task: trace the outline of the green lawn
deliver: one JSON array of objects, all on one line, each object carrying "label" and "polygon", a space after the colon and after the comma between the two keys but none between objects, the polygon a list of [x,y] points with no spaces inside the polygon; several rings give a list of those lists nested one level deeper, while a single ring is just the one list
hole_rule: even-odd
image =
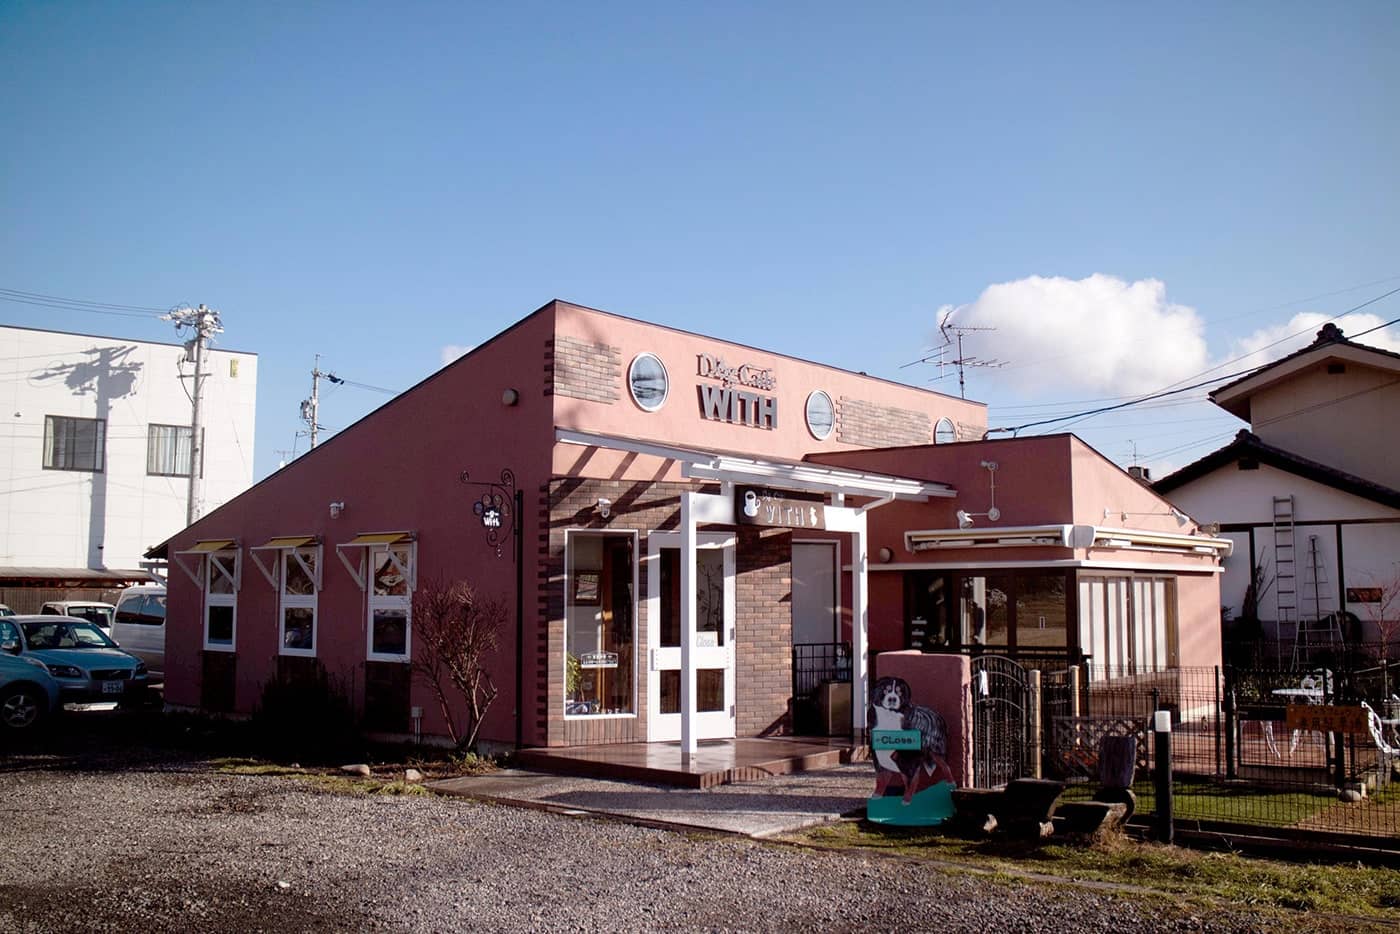
[{"label": "green lawn", "polygon": [[1400,870],[1352,863],[1338,864],[1308,864],[1242,857],[1233,853],[1204,852],[1123,840],[1093,846],[996,840],[964,840],[931,829],[903,829],[846,822],[816,828],[790,838],[794,842],[826,849],[875,851],[905,858],[934,860],[1014,875],[1032,873],[1073,881],[1107,882],[1191,900],[1222,901],[1268,909],[1309,910],[1364,917],[1393,923],[1400,922]]}]

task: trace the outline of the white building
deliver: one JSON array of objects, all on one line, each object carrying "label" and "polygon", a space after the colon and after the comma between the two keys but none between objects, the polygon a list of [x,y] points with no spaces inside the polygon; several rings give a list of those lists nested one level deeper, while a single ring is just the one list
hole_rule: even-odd
[{"label": "white building", "polygon": [[[1210,393],[1213,402],[1251,424],[1232,443],[1156,482],[1154,489],[1201,523],[1219,523],[1221,536],[1235,540],[1233,556],[1225,562],[1221,601],[1237,617],[1247,614],[1246,592],[1253,576],[1258,585],[1257,615],[1268,637],[1276,633],[1291,658],[1291,644],[1300,639],[1306,648],[1326,647],[1337,638],[1395,642],[1400,638],[1400,438],[1396,413],[1400,408],[1400,355],[1347,340],[1336,326],[1328,323],[1309,346]],[[1352,634],[1345,623],[1333,631],[1331,618],[1339,609],[1357,617]]]},{"label": "white building", "polygon": [[[179,345],[0,326],[0,597],[17,611],[33,611],[56,590],[111,590],[126,581],[146,579],[140,564],[145,551],[185,526],[190,467],[192,365]],[[252,481],[257,355],[216,349],[207,353],[202,414],[204,445],[200,512],[208,512],[246,489]]]}]

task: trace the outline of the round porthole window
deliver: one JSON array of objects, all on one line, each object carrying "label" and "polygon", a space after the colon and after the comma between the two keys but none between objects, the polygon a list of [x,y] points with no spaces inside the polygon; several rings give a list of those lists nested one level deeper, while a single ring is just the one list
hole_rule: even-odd
[{"label": "round porthole window", "polygon": [[936,444],[942,444],[957,442],[957,433],[956,428],[951,420],[945,417],[939,419],[935,426],[934,433],[934,440]]},{"label": "round porthole window", "polygon": [[669,391],[669,379],[667,371],[661,360],[654,354],[646,352],[638,355],[631,362],[628,373],[628,384],[631,395],[635,403],[645,411],[652,412],[659,410],[666,402]]},{"label": "round porthole window", "polygon": [[818,390],[812,392],[807,399],[805,409],[806,424],[812,436],[818,440],[825,440],[830,436],[834,428],[834,419],[835,415],[833,401],[824,391]]}]

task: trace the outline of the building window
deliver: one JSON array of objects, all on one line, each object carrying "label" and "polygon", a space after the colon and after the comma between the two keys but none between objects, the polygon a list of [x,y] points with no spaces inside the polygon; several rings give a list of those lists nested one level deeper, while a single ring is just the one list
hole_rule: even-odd
[{"label": "building window", "polygon": [[59,416],[46,416],[45,424],[43,468],[47,469],[100,472],[105,469],[105,420],[74,418]]},{"label": "building window", "polygon": [[207,554],[204,578],[205,592],[204,645],[205,650],[234,651],[236,639],[236,609],[240,564],[239,551],[223,551]]},{"label": "building window", "polygon": [[1095,669],[1102,669],[1104,675],[1110,677],[1127,674],[1157,671],[1177,665],[1177,627],[1175,581],[1169,577],[1123,576],[1119,577],[1081,577],[1079,581],[1079,633],[1082,651],[1091,658]]},{"label": "building window", "polygon": [[953,422],[948,417],[942,417],[937,421],[934,431],[934,440],[936,444],[942,444],[957,442],[957,431]]},{"label": "building window", "polygon": [[636,537],[630,533],[569,533],[566,545],[566,576],[568,582],[565,627],[565,682],[564,711],[567,716],[634,715],[636,711],[636,629]]},{"label": "building window", "polygon": [[367,551],[371,576],[368,603],[368,659],[378,661],[407,661],[411,656],[411,607],[414,576],[415,547],[413,543],[373,546]]},{"label": "building window", "polygon": [[[191,470],[192,446],[192,428],[183,426],[152,424],[148,429],[148,445],[147,474],[153,476],[189,477]],[[203,449],[201,445],[200,477],[204,476]]]},{"label": "building window", "polygon": [[638,406],[647,412],[654,412],[662,408],[667,399],[669,391],[669,378],[665,366],[657,356],[649,352],[637,355],[629,366],[628,383],[632,397]]},{"label": "building window", "polygon": [[280,596],[281,654],[314,656],[316,652],[316,632],[319,568],[319,548],[288,548],[281,553]]},{"label": "building window", "polygon": [[819,390],[813,392],[808,396],[805,408],[805,419],[809,431],[816,440],[826,440],[831,434],[834,428],[835,411],[833,403],[829,395],[823,391]]}]

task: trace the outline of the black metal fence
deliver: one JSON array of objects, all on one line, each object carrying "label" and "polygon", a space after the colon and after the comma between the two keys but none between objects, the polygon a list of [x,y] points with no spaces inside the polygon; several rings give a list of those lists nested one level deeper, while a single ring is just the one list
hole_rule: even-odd
[{"label": "black metal fence", "polygon": [[1400,665],[1377,663],[1359,655],[1366,665],[1329,667],[1224,667],[1135,672],[1085,665],[1042,674],[1043,774],[1069,782],[1071,796],[1089,796],[1097,787],[1099,745],[1106,734],[1130,734],[1138,738],[1138,814],[1153,815],[1157,806],[1152,782],[1154,713],[1164,710],[1171,724],[1174,817],[1206,829],[1226,830],[1232,825],[1267,825],[1297,835],[1317,834],[1400,838],[1400,783],[1390,784],[1400,760]]},{"label": "black metal fence", "polygon": [[852,678],[852,656],[850,642],[794,644],[792,671],[792,731],[798,735],[818,735],[836,732],[850,734],[849,687],[845,688],[844,704],[847,714],[839,731],[833,719],[831,707],[833,702],[832,686],[850,685]]}]

